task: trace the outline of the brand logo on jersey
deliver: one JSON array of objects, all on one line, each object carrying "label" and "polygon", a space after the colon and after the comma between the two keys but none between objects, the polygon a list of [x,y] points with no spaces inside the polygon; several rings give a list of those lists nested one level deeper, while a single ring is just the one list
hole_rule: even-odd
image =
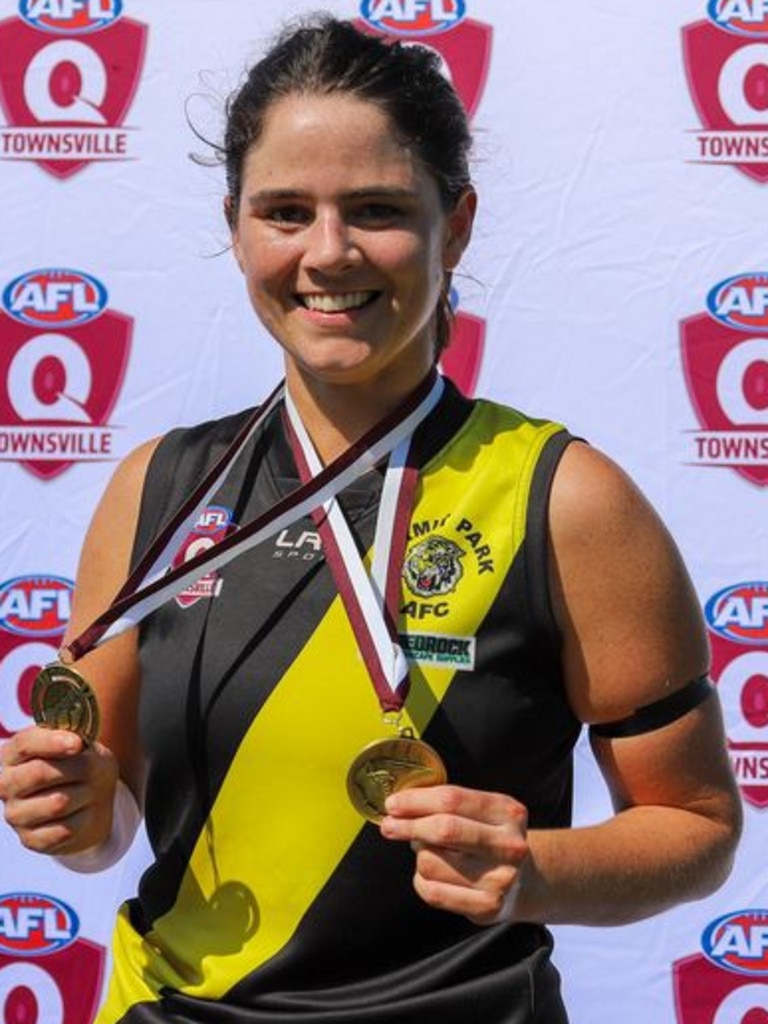
[{"label": "brand logo on jersey", "polygon": [[702,163],[730,164],[761,183],[768,181],[768,20],[765,3],[758,0],[710,0],[707,9],[708,19],[683,28],[684,63],[690,92],[704,130],[687,133],[692,145],[689,155],[690,161]]},{"label": "brand logo on jersey", "polygon": [[768,646],[768,581],[735,584],[721,590],[710,598],[705,607],[705,614],[710,629],[726,639],[743,644],[758,644]]},{"label": "brand logo on jersey", "polygon": [[73,586],[70,581],[59,577],[37,576],[28,576],[12,579],[0,585],[0,628],[14,634],[29,637],[47,637],[61,635],[70,617],[71,597]]},{"label": "brand logo on jersey", "polygon": [[28,23],[37,29],[58,34],[82,34],[100,30],[114,23],[122,14],[122,0],[21,0],[19,7],[19,15]]},{"label": "brand logo on jersey", "polygon": [[403,570],[403,577],[410,591],[418,597],[430,598],[447,594],[454,591],[463,574],[460,560],[466,554],[456,543],[438,535],[433,535],[411,547],[408,551]]},{"label": "brand logo on jersey", "polygon": [[707,307],[710,315],[721,322],[745,331],[763,332],[768,330],[768,273],[736,275],[714,286],[707,297]]},{"label": "brand logo on jersey", "polygon": [[707,927],[702,936],[702,948],[705,955],[715,965],[740,974],[746,974],[759,977],[768,975],[768,910],[743,910],[724,915],[713,922]]},{"label": "brand logo on jersey", "polygon": [[19,6],[19,16],[0,21],[0,103],[8,125],[0,128],[0,159],[34,162],[49,173],[63,180],[94,162],[133,159],[130,146],[131,133],[122,127],[137,89],[143,65],[147,34],[147,26],[123,16],[120,0],[25,0]]},{"label": "brand logo on jersey", "polygon": [[707,14],[711,21],[718,27],[740,35],[758,39],[768,37],[768,0],[709,0]]},{"label": "brand logo on jersey", "polygon": [[105,309],[108,299],[106,288],[95,278],[76,270],[44,269],[29,272],[11,281],[2,293],[2,304],[9,315],[19,322],[35,326],[62,328],[76,326],[100,315]]},{"label": "brand logo on jersey", "polygon": [[708,302],[711,313],[688,318],[681,323],[681,343],[684,374],[690,397],[702,430],[691,432],[690,462],[697,465],[730,467],[750,481],[761,486],[768,484],[768,337],[759,336],[752,326],[737,322],[737,317],[760,307],[759,282],[762,275],[746,274],[731,278],[710,290]]},{"label": "brand logo on jersey", "polygon": [[362,18],[373,27],[393,34],[407,36],[422,36],[443,32],[456,27],[463,19],[466,13],[464,0],[364,0],[360,9]]},{"label": "brand logo on jersey", "polygon": [[[428,9],[431,18],[432,9],[443,11],[451,9],[447,1],[439,6],[425,3],[423,10],[414,12],[414,17],[394,18],[389,25],[380,19],[375,21],[367,17],[364,9],[362,19],[355,21],[356,28],[391,39],[394,35],[401,42],[411,42],[432,49],[440,59],[443,73],[453,86],[463,103],[470,118],[474,116],[483,95],[490,65],[492,42],[492,27],[464,16],[464,4],[454,3],[455,11],[461,10],[461,17],[437,19],[444,23],[441,29],[420,30],[416,25],[427,23],[423,20]],[[363,6],[377,13],[384,8],[372,2]],[[399,2],[396,10],[402,10]]]},{"label": "brand logo on jersey", "polygon": [[476,642],[475,637],[467,637],[420,633],[400,634],[400,644],[407,658],[416,663],[457,670],[469,671],[474,670]]},{"label": "brand logo on jersey", "polygon": [[24,893],[0,896],[0,949],[3,953],[24,956],[41,956],[50,954],[71,944],[77,938],[79,923],[77,915],[67,904],[50,896]]},{"label": "brand logo on jersey", "polygon": [[[14,279],[2,293],[19,307],[14,317],[0,310],[0,462],[17,462],[41,479],[51,479],[77,462],[114,460],[113,431],[107,424],[118,397],[127,365],[133,321],[118,311],[97,307],[107,292],[94,276],[77,271],[32,271]],[[67,303],[72,302],[91,304],[90,317],[66,327],[55,321],[46,326],[39,321],[48,307],[52,316],[68,316],[74,309]]]},{"label": "brand logo on jersey", "polygon": [[[200,515],[194,527],[180,547],[172,563],[173,568],[177,568],[216,545],[235,529],[231,510],[223,506],[213,505],[205,508]],[[176,596],[176,603],[183,608],[189,608],[200,600],[218,597],[224,582],[216,570],[205,574],[190,584]]]}]

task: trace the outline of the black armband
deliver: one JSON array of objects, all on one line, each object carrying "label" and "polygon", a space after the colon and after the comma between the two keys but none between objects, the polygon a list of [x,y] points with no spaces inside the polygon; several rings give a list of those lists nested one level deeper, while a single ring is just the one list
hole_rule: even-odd
[{"label": "black armband", "polygon": [[692,680],[674,692],[652,703],[642,706],[626,718],[610,722],[596,724],[589,727],[591,734],[606,738],[618,738],[635,736],[656,730],[672,723],[703,702],[714,690],[714,684],[706,674]]}]

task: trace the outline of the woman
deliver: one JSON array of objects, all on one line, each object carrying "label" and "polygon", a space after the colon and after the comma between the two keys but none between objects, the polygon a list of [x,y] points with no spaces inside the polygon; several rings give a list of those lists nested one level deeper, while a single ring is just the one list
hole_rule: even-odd
[{"label": "woman", "polygon": [[[100,699],[101,740],[87,747],[71,732],[33,727],[5,744],[0,789],[8,820],[28,848],[61,856],[76,869],[107,864],[135,800],[142,803],[156,860],[116,925],[114,975],[99,1021],[462,1022],[471,1015],[487,1024],[565,1021],[546,923],[619,924],[713,892],[728,873],[741,822],[716,699],[706,678],[708,651],[695,596],[674,544],[644,499],[613,463],[560,428],[488,402],[466,400],[433,373],[449,331],[447,287],[470,237],[476,202],[467,167],[469,135],[461,105],[427,50],[383,43],[333,19],[321,18],[281,37],[230,104],[224,150],[229,181],[225,209],[238,262],[256,313],[284,351],[287,391],[258,421],[199,519],[236,539],[250,522],[327,468],[371,450],[374,468],[355,477],[334,501],[334,481],[280,537],[255,545],[147,618],[78,661]],[[83,548],[70,640],[100,614],[170,512],[184,501],[244,425],[242,415],[170,434],[139,449],[120,466],[100,505]],[[616,815],[599,825],[570,829],[571,752],[583,722],[616,805]],[[290,542],[307,557],[277,558]]]}]

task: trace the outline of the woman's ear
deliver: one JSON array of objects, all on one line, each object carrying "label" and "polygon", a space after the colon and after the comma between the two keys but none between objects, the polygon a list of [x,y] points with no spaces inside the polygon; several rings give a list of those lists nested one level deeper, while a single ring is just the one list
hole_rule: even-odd
[{"label": "woman's ear", "polygon": [[446,236],[444,246],[444,266],[446,270],[452,271],[458,265],[471,237],[473,224],[477,206],[477,192],[470,186],[464,190],[447,217]]}]

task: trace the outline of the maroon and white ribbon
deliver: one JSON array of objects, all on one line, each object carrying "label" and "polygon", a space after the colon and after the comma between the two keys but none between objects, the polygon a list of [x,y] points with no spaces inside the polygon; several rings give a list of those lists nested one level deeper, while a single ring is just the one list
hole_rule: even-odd
[{"label": "maroon and white ribbon", "polygon": [[443,387],[440,378],[433,371],[397,408],[329,465],[254,520],[176,568],[170,568],[174,555],[223,481],[236,458],[256,431],[285,395],[284,383],[278,387],[263,406],[252,415],[229,447],[171,519],[155,538],[107,610],[62,651],[76,660],[97,646],[133,627],[166,602],[207,574],[221,568],[233,559],[331,501],[336,494],[374,467],[411,434],[435,405],[435,389]]},{"label": "maroon and white ribbon", "polygon": [[[397,711],[402,707],[408,688],[408,662],[398,640],[396,625],[398,611],[399,583],[417,474],[408,461],[412,432],[401,438],[392,448],[384,480],[377,517],[370,574],[366,568],[339,502],[333,496],[312,513],[321,535],[327,558],[382,708],[386,711]],[[322,472],[322,465],[290,395],[286,395],[285,404],[291,430],[290,434],[295,456],[303,481],[311,480]],[[424,404],[425,416],[436,406],[443,392],[443,380],[438,375]]]}]

